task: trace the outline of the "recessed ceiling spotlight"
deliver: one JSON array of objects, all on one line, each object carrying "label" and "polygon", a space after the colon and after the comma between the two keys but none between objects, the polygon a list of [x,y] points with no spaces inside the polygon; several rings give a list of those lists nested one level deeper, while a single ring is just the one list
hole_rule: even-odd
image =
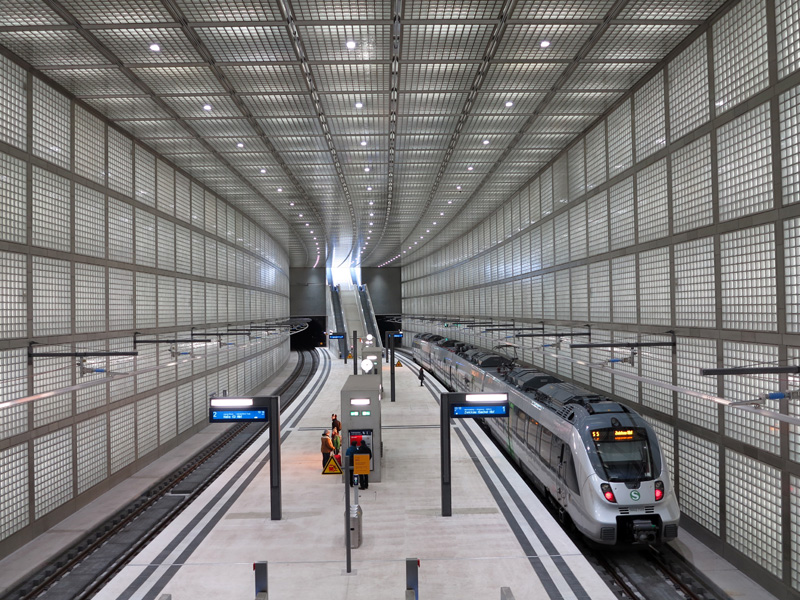
[{"label": "recessed ceiling spotlight", "polygon": [[372,191],[373,190],[372,186],[368,186],[367,189],[368,191]]},{"label": "recessed ceiling spotlight", "polygon": [[487,139],[482,141],[483,145],[488,145],[490,142],[491,141]]},{"label": "recessed ceiling spotlight", "polygon": [[205,104],[203,107],[204,110],[207,111],[211,111],[213,107],[209,104]]},{"label": "recessed ceiling spotlight", "polygon": [[513,101],[507,101],[505,104],[506,107],[513,107],[514,105]]},{"label": "recessed ceiling spotlight", "polygon": [[444,216],[444,213],[442,212],[440,212],[440,216]]},{"label": "recessed ceiling spotlight", "polygon": [[551,44],[551,42],[547,40],[542,40],[540,43],[540,47],[542,48],[546,48],[550,46]]},{"label": "recessed ceiling spotlight", "polygon": [[307,227],[310,225],[307,223],[305,223],[305,226]]},{"label": "recessed ceiling spotlight", "polygon": [[260,169],[260,173],[264,174],[265,172],[266,174],[266,169]]},{"label": "recessed ceiling spotlight", "polygon": [[372,237],[368,236],[367,239],[370,240],[371,238]]},{"label": "recessed ceiling spotlight", "polygon": [[303,214],[301,213],[300,212],[299,217],[303,217]]},{"label": "recessed ceiling spotlight", "polygon": [[424,239],[424,236],[420,236],[420,239]]},{"label": "recessed ceiling spotlight", "polygon": [[240,142],[236,144],[238,148],[243,148],[244,144]]},{"label": "recessed ceiling spotlight", "polygon": [[277,192],[281,192],[284,190],[281,188],[277,188]]},{"label": "recessed ceiling spotlight", "polygon": [[370,206],[374,205],[374,201],[370,201],[369,204]]},{"label": "recessed ceiling spotlight", "polygon": [[315,232],[313,230],[309,232],[312,234]]},{"label": "recessed ceiling spotlight", "polygon": [[318,238],[315,237],[312,239],[316,240]]},{"label": "recessed ceiling spotlight", "polygon": [[374,216],[374,213],[369,213],[369,216]]},{"label": "recessed ceiling spotlight", "polygon": [[452,200],[448,200],[448,204],[452,204]]},{"label": "recessed ceiling spotlight", "polygon": [[373,222],[370,222],[369,225],[372,226],[373,224]]},{"label": "recessed ceiling spotlight", "polygon": [[430,233],[430,229],[426,229],[426,233]]},{"label": "recessed ceiling spotlight", "polygon": [[356,102],[355,104],[355,108],[360,109],[363,107],[363,103],[361,102]]},{"label": "recessed ceiling spotlight", "polygon": [[459,185],[455,187],[457,188],[456,189],[460,191],[462,188],[463,187]]},{"label": "recessed ceiling spotlight", "polygon": [[356,48],[356,42],[354,41],[349,41],[346,43],[346,47],[351,50]]},{"label": "recessed ceiling spotlight", "polygon": [[154,52],[159,52],[161,49],[158,43],[152,43],[149,47],[150,50]]},{"label": "recessed ceiling spotlight", "polygon": [[469,166],[467,169],[468,171],[472,171],[474,168],[473,166]]},{"label": "recessed ceiling spotlight", "polygon": [[372,233],[372,230],[368,230],[369,233]]},{"label": "recessed ceiling spotlight", "polygon": [[419,243],[416,241],[415,240],[414,245],[417,245]]},{"label": "recessed ceiling spotlight", "polygon": [[361,146],[365,146],[367,145],[367,141],[366,140],[362,140],[360,143]]},{"label": "recessed ceiling spotlight", "polygon": [[436,223],[435,221],[431,224],[436,225],[437,225],[437,221]]}]

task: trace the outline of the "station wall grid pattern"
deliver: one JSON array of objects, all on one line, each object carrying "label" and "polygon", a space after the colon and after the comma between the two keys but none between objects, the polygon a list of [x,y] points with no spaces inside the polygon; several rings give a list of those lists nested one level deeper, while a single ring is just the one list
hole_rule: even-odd
[{"label": "station wall grid pattern", "polygon": [[[444,322],[470,317],[534,324],[544,321],[549,331],[582,332],[591,323],[593,342],[670,341],[667,329],[678,333],[675,359],[668,348],[641,348],[634,367],[617,363],[615,369],[737,401],[750,400],[765,392],[798,388],[798,376],[701,377],[700,367],[795,364],[800,356],[800,203],[800,7],[789,0],[744,0],[703,28],[645,81],[478,226],[439,249],[417,250],[402,268],[404,331],[430,331],[490,348],[502,342],[517,343],[521,360],[623,399],[641,411],[657,431],[673,473],[684,515],[721,541],[726,554],[774,584],[800,591],[799,428],[653,385],[619,377],[555,358],[556,353],[594,363],[628,355],[628,350],[569,349],[569,337],[560,349],[540,349],[556,338],[505,338],[509,333],[442,327]],[[797,402],[768,400],[765,408],[797,416]],[[439,318],[438,324],[414,319],[414,315]]]},{"label": "station wall grid pattern", "polygon": [[137,346],[138,357],[88,357],[82,366],[75,357],[36,358],[28,367],[27,342],[36,341],[34,352],[101,352],[133,350],[133,331],[141,331],[144,339],[191,339],[192,332],[224,330],[227,325],[289,318],[288,254],[270,235],[227,202],[82,105],[7,58],[0,56],[0,276],[4,282],[0,307],[0,403],[97,381],[93,385],[2,408],[0,427],[0,552],[3,556],[162,453],[207,422],[207,397],[214,393],[250,393],[284,364],[289,354],[288,333],[266,333],[249,338],[212,337],[208,343],[151,344]]}]

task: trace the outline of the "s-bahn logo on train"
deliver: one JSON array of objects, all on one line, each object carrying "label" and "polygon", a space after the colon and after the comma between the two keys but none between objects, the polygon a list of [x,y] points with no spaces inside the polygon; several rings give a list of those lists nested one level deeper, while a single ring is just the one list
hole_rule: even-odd
[{"label": "s-bahn logo on train", "polygon": [[630,498],[634,501],[639,501],[641,496],[640,495],[639,491],[633,489],[630,493]]}]

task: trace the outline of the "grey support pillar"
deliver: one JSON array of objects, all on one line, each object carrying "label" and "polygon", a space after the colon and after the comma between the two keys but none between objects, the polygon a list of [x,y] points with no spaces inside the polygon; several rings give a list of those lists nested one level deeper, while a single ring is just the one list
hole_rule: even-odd
[{"label": "grey support pillar", "polygon": [[271,509],[271,520],[281,520],[282,516],[281,485],[281,461],[280,438],[280,396],[270,396],[269,401],[270,452],[270,475]]}]

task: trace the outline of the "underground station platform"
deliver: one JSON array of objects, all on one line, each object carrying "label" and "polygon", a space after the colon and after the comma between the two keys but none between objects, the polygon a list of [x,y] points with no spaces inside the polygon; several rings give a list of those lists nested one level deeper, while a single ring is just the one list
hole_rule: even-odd
[{"label": "underground station platform", "polygon": [[[352,360],[345,364],[326,349],[318,349],[321,364],[314,379],[280,417],[280,471],[273,466],[269,428],[94,597],[102,600],[127,599],[173,600],[275,598],[343,600],[376,598],[453,599],[612,599],[618,597],[573,543],[473,418],[449,418],[449,484],[443,485],[441,411],[439,401],[445,390],[430,376],[420,385],[417,368],[405,355],[395,370],[395,402],[391,402],[390,365],[384,364],[356,380]],[[371,442],[370,478],[367,490],[350,487],[336,464],[321,465],[321,434],[331,427],[332,412],[343,422],[342,451],[347,447],[348,435]],[[503,408],[468,408],[454,400],[450,416],[468,416],[475,412],[503,414]],[[268,418],[270,408],[266,402],[246,409],[253,418]],[[196,437],[216,435],[231,425],[213,422]],[[93,503],[75,515],[69,527],[81,528],[80,519],[93,510]],[[215,410],[236,411],[234,401]],[[356,460],[356,469],[365,469],[366,459]],[[382,381],[383,391],[378,405],[377,386]]]},{"label": "underground station platform", "polygon": [[[352,380],[354,367],[325,353],[316,381],[281,417],[281,519],[272,519],[268,440],[260,440],[249,449],[95,597],[100,599],[155,598],[169,594],[173,600],[204,598],[254,598],[256,575],[265,576],[270,598],[332,599],[403,598],[416,576],[419,598],[499,598],[504,587],[516,598],[611,598],[615,597],[486,436],[471,419],[455,421],[451,428],[451,516],[442,517],[442,489],[440,465],[440,411],[430,379],[420,387],[415,365],[396,366],[396,402],[390,402],[389,366],[382,366],[384,391],[381,407],[383,456],[380,481],[371,476],[368,489],[358,492],[360,531],[350,526],[353,538],[348,573],[345,523],[356,525],[350,517],[345,518],[346,484],[342,475],[322,473],[320,439],[335,412],[347,426],[342,410],[342,389]],[[379,459],[380,444],[373,443],[373,462]]]}]

